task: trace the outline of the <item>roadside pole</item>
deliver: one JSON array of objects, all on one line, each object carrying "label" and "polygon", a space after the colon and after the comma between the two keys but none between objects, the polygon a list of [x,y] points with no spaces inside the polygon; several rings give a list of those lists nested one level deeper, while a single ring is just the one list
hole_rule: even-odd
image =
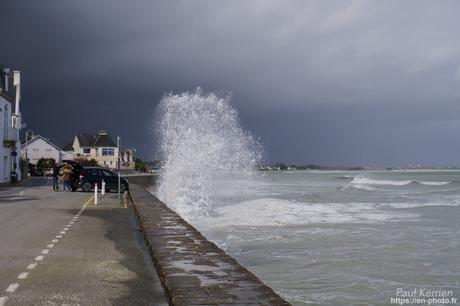
[{"label": "roadside pole", "polygon": [[120,165],[120,155],[121,157],[120,150],[120,141],[121,139],[118,135],[117,139],[118,157],[117,165],[118,171],[118,203],[121,204],[121,182]]},{"label": "roadside pole", "polygon": [[105,186],[106,184],[104,180],[102,180],[101,189],[101,195],[105,195]]},{"label": "roadside pole", "polygon": [[94,198],[94,205],[98,205],[98,184],[96,183],[94,187],[94,193],[95,191]]}]

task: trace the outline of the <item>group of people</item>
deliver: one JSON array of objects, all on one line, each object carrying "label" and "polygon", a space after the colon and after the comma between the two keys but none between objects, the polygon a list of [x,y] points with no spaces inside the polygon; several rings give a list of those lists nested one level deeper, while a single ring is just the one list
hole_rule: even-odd
[{"label": "group of people", "polygon": [[73,169],[73,168],[70,164],[66,163],[62,164],[64,165],[55,164],[53,168],[53,191],[59,191],[60,180],[62,179],[63,192],[64,190],[65,192],[67,188],[69,190],[67,191],[72,191],[71,181],[71,177]]}]

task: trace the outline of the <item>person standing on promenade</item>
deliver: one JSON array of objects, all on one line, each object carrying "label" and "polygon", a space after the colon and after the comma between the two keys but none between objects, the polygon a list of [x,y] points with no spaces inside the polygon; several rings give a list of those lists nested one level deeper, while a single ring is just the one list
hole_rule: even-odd
[{"label": "person standing on promenade", "polygon": [[63,168],[63,190],[65,191],[67,186],[69,191],[71,191],[70,180],[70,178],[72,170],[70,165],[66,163]]},{"label": "person standing on promenade", "polygon": [[53,191],[59,191],[59,165],[56,163],[53,168],[53,175],[52,173],[53,179]]}]

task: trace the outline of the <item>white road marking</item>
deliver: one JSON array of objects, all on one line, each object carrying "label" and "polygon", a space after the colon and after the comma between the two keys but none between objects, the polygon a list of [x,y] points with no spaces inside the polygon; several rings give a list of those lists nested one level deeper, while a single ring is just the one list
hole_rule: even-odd
[{"label": "white road marking", "polygon": [[[80,215],[84,212],[85,208],[82,208],[77,215],[73,217],[72,221],[67,224],[63,231],[60,232],[60,235],[57,235],[56,238],[51,241],[52,243],[47,245],[47,248],[41,251],[42,254],[48,254],[53,247],[54,249],[54,243],[58,243],[58,239],[62,238],[64,234],[68,231],[77,220]],[[18,283],[12,283],[7,287],[6,292],[10,293],[14,293],[18,289],[19,285]],[[0,296],[0,306],[4,306],[8,300],[8,296]],[[21,272],[17,277],[17,279],[26,279],[30,272]],[[28,265],[27,268],[29,270],[35,269],[38,264],[35,262]],[[40,261],[44,260],[44,255],[40,255],[35,258],[35,261]],[[18,196],[23,196],[25,191],[21,191]],[[90,199],[87,203],[89,203]]]},{"label": "white road marking", "polygon": [[1,297],[0,298],[0,306],[4,306],[8,299],[8,297],[3,296]]},{"label": "white road marking", "polygon": [[19,274],[17,278],[20,279],[25,279],[27,278],[29,273],[28,272],[24,272],[20,274]]},{"label": "white road marking", "polygon": [[12,293],[16,291],[18,289],[19,285],[18,283],[12,283],[14,284],[10,284],[6,290],[6,292]]}]

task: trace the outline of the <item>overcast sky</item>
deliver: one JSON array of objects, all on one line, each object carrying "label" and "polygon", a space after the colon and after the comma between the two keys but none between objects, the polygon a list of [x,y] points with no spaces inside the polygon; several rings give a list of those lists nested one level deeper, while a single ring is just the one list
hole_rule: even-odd
[{"label": "overcast sky", "polygon": [[61,145],[68,142],[76,132],[89,132],[104,128],[121,137],[126,145],[134,146],[144,159],[153,159],[152,122],[156,106],[165,92],[191,90],[200,85],[205,91],[232,92],[232,102],[239,111],[243,126],[262,139],[269,160],[293,163],[317,163],[327,165],[460,165],[460,1],[336,1],[208,0],[161,1],[81,0],[44,0],[36,1],[2,0],[0,4],[0,64],[23,71],[23,114],[29,128]]}]

